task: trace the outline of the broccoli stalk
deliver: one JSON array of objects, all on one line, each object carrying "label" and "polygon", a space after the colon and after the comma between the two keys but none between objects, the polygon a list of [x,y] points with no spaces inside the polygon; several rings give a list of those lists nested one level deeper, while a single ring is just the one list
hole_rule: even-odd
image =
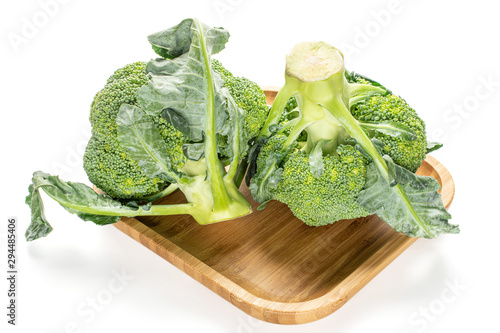
[{"label": "broccoli stalk", "polygon": [[[206,130],[204,157],[196,161],[188,160],[180,172],[172,169],[167,147],[152,119],[143,111],[137,107],[124,104],[120,109],[117,119],[118,127],[118,140],[123,144],[134,159],[141,161],[143,170],[150,176],[159,176],[173,183],[162,192],[149,198],[151,200],[164,196],[179,188],[184,194],[189,203],[170,205],[153,205],[149,203],[140,205],[133,201],[129,201],[125,204],[106,195],[96,193],[92,188],[80,183],[64,182],[57,177],[38,171],[34,173],[26,203],[31,207],[32,221],[25,235],[28,241],[43,237],[53,230],[45,217],[40,193],[41,189],[51,198],[56,201],[68,211],[75,214],[84,220],[103,225],[117,222],[121,216],[135,217],[139,216],[172,215],[186,214],[191,216],[200,224],[208,224],[240,217],[251,213],[251,205],[238,190],[232,179],[238,167],[239,145],[233,144],[233,157],[227,173],[212,142],[215,138],[217,131],[213,130],[214,122],[207,122]],[[235,138],[240,137],[239,128],[235,127]]]},{"label": "broccoli stalk", "polygon": [[[324,171],[323,159],[328,155],[336,156],[338,147],[355,143],[357,148],[370,162],[366,171],[366,183],[358,198],[359,205],[372,214],[376,214],[398,231],[411,236],[432,238],[441,232],[457,232],[458,228],[447,223],[450,217],[444,208],[438,193],[439,185],[435,180],[417,176],[411,172],[395,164],[389,156],[381,154],[377,144],[381,141],[372,140],[367,133],[379,131],[390,136],[413,140],[416,135],[404,125],[388,121],[361,122],[354,118],[350,111],[351,107],[375,95],[384,95],[389,93],[386,89],[378,84],[360,83],[348,83],[346,76],[343,55],[334,47],[323,42],[307,42],[296,45],[286,57],[285,84],[278,93],[272,106],[267,120],[257,141],[262,142],[274,133],[284,109],[290,98],[295,97],[298,103],[299,116],[294,122],[294,127],[283,142],[279,151],[270,153],[265,148],[266,158],[260,158],[260,164],[250,186],[254,198],[259,202],[264,203],[274,198],[276,188],[279,196],[291,191],[282,186],[298,187],[304,184],[281,183],[283,172],[282,166],[287,157],[295,167],[300,164],[295,156],[289,154],[296,144],[296,140],[303,131],[307,131],[307,143],[301,150],[307,154],[312,173],[318,178]],[[297,210],[304,211],[303,207],[311,204],[298,198],[291,199],[303,203]],[[336,173],[335,168],[329,172]],[[297,172],[306,172],[298,169]]]},{"label": "broccoli stalk", "polygon": [[[208,224],[237,218],[252,213],[251,205],[239,191],[234,181],[240,161],[246,156],[251,133],[247,126],[256,124],[255,114],[248,122],[246,106],[251,109],[260,105],[259,90],[251,82],[236,78],[230,78],[239,85],[231,85],[231,81],[225,82],[212,66],[211,56],[224,48],[229,36],[226,30],[207,26],[195,19],[186,19],[176,26],[148,37],[155,51],[164,58],[151,60],[145,68],[149,74],[147,82],[142,82],[140,88],[131,87],[127,94],[134,93],[129,103],[118,104],[112,96],[103,96],[114,104],[100,106],[99,110],[109,111],[117,106],[117,118],[101,117],[105,112],[95,112],[95,124],[105,124],[114,131],[95,131],[101,138],[100,148],[105,147],[111,142],[116,146],[122,147],[119,154],[113,154],[110,162],[107,158],[106,152],[93,146],[90,150],[92,157],[103,158],[104,163],[96,163],[88,157],[88,166],[96,173],[111,166],[123,166],[121,159],[127,155],[133,166],[141,171],[141,177],[128,174],[123,183],[112,184],[113,176],[103,175],[111,189],[121,187],[141,190],[143,179],[152,184],[171,184],[161,191],[149,193],[150,186],[144,191],[135,191],[149,194],[138,196],[138,203],[125,196],[129,191],[119,191],[121,196],[110,196],[96,193],[84,184],[61,181],[58,177],[35,171],[26,202],[31,208],[32,222],[26,233],[26,239],[31,240],[46,236],[52,229],[45,218],[40,193],[41,189],[66,209],[83,219],[102,225],[117,222],[121,216],[175,215],[182,214],[190,215],[200,224]],[[178,188],[183,192],[188,202],[184,204],[166,205],[139,204],[167,195]],[[173,128],[168,130],[169,135],[177,137],[176,132],[181,132],[183,139],[182,152],[167,145],[164,129],[157,124],[161,118]],[[246,88],[254,94],[251,105],[246,105],[244,96],[237,94],[234,100],[229,90],[237,91]],[[127,167],[118,167],[118,172],[127,172]],[[224,77],[230,77],[230,72],[223,72]],[[222,71],[220,64],[216,64],[217,70]],[[256,114],[263,110],[254,110]]]},{"label": "broccoli stalk", "polygon": [[[323,155],[335,155],[337,147],[345,142],[346,137],[359,138],[369,151],[373,153],[374,148],[372,143],[360,126],[356,119],[352,117],[346,105],[351,98],[365,97],[375,93],[386,93],[385,89],[367,84],[350,84],[346,82],[343,56],[337,49],[323,42],[311,43],[307,42],[296,45],[286,59],[285,84],[279,91],[272,106],[267,119],[260,133],[258,140],[268,137],[272,134],[272,129],[277,125],[285,107],[291,97],[295,97],[300,111],[299,116],[282,147],[279,156],[284,157],[289,149],[303,131],[307,131],[307,143],[302,149],[309,154],[317,144],[321,142]],[[254,188],[253,194],[259,202],[265,202],[271,198],[262,196],[268,179],[264,177],[260,183],[260,189]],[[281,158],[277,158],[267,172],[267,176],[272,175],[274,170],[281,162]]]}]

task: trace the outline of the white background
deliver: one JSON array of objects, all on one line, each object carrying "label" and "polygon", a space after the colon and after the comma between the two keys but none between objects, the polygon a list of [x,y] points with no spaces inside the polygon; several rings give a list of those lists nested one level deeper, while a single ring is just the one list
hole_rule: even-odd
[{"label": "white background", "polygon": [[[55,0],[2,1],[0,6],[1,130],[0,257],[2,272],[6,271],[6,222],[9,215],[18,217],[19,294],[18,299],[18,326],[6,325],[7,286],[4,273],[0,273],[0,317],[2,332],[67,332],[73,324],[81,332],[482,332],[500,332],[500,254],[498,204],[499,173],[498,164],[500,81],[499,6],[492,0],[458,1],[405,0],[349,1],[252,1],[248,0],[188,1],[132,1],[60,0],[58,7],[42,5]],[[174,25],[186,17],[198,17],[208,25],[227,27],[232,36],[226,49],[218,57],[233,72],[262,84],[280,86],[283,82],[284,55],[295,43],[307,40],[323,40],[338,46],[347,55],[347,67],[378,80],[406,99],[426,121],[430,139],[442,141],[446,147],[432,154],[449,169],[456,183],[456,195],[450,210],[454,223],[461,226],[461,235],[442,235],[434,240],[419,240],[338,311],[320,321],[296,326],[282,326],[261,322],[248,316],[112,226],[100,227],[82,221],[46,199],[47,216],[55,230],[50,236],[29,244],[24,241],[23,234],[29,223],[29,211],[24,202],[32,172],[38,170],[60,174],[63,179],[89,183],[81,164],[82,153],[89,136],[88,110],[93,97],[114,70],[128,63],[155,57],[146,39],[147,35]],[[110,295],[110,290],[116,293],[93,313],[87,302],[96,296]],[[132,278],[116,284],[114,275],[123,273]],[[35,23],[39,26],[34,30],[26,27]]]}]

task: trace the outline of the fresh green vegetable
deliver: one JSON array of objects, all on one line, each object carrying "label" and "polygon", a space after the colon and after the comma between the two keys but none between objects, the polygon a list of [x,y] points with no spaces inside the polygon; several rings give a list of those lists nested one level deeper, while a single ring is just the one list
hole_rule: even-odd
[{"label": "fresh green vegetable", "polygon": [[[136,94],[142,86],[148,82],[148,76],[146,72],[146,63],[138,62],[126,66],[116,71],[108,80],[104,88],[96,94],[91,106],[90,115],[90,120],[92,127],[92,136],[86,148],[84,156],[84,168],[90,181],[99,188],[112,197],[121,199],[142,200],[160,192],[170,184],[161,176],[149,177],[139,165],[139,161],[134,160],[127,151],[126,147],[121,144],[118,138],[118,128],[117,119],[121,106],[125,104],[138,106]],[[169,149],[169,155],[173,168],[181,170],[186,160],[183,153],[184,136],[160,116],[149,116]]]},{"label": "fresh green vegetable", "polygon": [[[443,233],[459,233],[458,226],[447,223],[451,217],[443,206],[436,179],[414,175],[427,153],[440,148],[441,143],[427,142],[424,123],[406,101],[377,82],[355,73],[345,71],[343,56],[337,49],[323,42],[298,44],[287,57],[285,82],[270,110],[261,87],[245,78],[235,76],[211,56],[224,49],[229,37],[227,30],[207,26],[195,19],[186,19],[174,27],[149,36],[148,40],[160,58],[147,62],[136,62],[117,70],[94,99],[89,113],[93,132],[84,156],[84,167],[91,182],[107,194],[99,194],[85,184],[61,181],[58,177],[38,171],[34,173],[26,201],[31,209],[31,223],[26,233],[27,241],[47,236],[53,230],[44,214],[42,192],[82,219],[103,225],[117,222],[123,216],[169,215],[188,214],[202,225],[237,218],[251,213],[251,205],[237,189],[245,175],[253,196],[264,207],[269,200],[277,200],[287,204],[298,218],[312,226],[326,225],[342,219],[349,219],[376,214],[396,230],[409,236],[431,238]],[[184,192],[186,203],[172,205],[152,204],[158,199],[177,190]]]},{"label": "fresh green vegetable", "polygon": [[[148,82],[148,76],[146,72],[146,63],[138,62],[126,66],[116,71],[108,80],[104,88],[96,94],[90,110],[90,119],[92,126],[92,136],[87,146],[84,158],[84,168],[91,182],[109,195],[115,198],[131,200],[141,200],[159,197],[171,191],[164,192],[169,183],[162,177],[149,177],[139,165],[140,161],[134,160],[123,145],[118,141],[117,118],[121,105],[126,104],[139,106],[136,95],[141,87]],[[221,76],[223,86],[227,88],[236,104],[246,112],[243,129],[246,137],[253,138],[257,136],[267,116],[268,110],[264,93],[257,84],[245,78],[233,76],[220,62],[214,59],[212,63],[212,70]],[[151,117],[168,148],[170,160],[174,169],[180,170],[186,162],[186,158],[183,152],[183,147],[186,140],[183,134],[174,127],[159,114]],[[220,141],[225,138],[219,137]]]},{"label": "fresh green vegetable", "polygon": [[[239,183],[233,180],[238,172],[247,168],[238,168],[254,137],[258,134],[268,111],[263,92],[256,84],[246,79],[234,76],[211,57],[223,49],[230,36],[225,29],[209,27],[195,19],[186,19],[176,26],[147,37],[156,53],[162,57],[145,64],[140,62],[129,65],[115,72],[95,98],[91,107],[92,136],[84,156],[84,166],[90,180],[107,194],[98,194],[84,184],[68,182],[42,172],[35,172],[26,201],[32,212],[32,221],[26,233],[26,239],[32,240],[45,236],[52,230],[44,215],[40,189],[72,213],[87,221],[102,225],[117,222],[121,216],[165,215],[188,214],[202,225],[241,217],[251,212],[251,205],[238,190]],[[184,193],[187,203],[174,205],[151,205],[153,200],[169,194],[177,189]]]},{"label": "fresh green vegetable", "polygon": [[[286,59],[285,84],[277,95],[253,152],[247,180],[251,179],[250,187],[253,197],[265,207],[265,203],[274,199],[287,204],[296,216],[309,225],[318,226],[328,224],[343,219],[351,219],[375,213],[396,230],[409,236],[432,238],[441,233],[458,233],[458,227],[448,223],[450,216],[443,205],[438,190],[440,185],[433,178],[417,176],[413,173],[421,163],[428,149],[423,122],[406,102],[378,83],[354,73],[346,73],[342,53],[330,45],[322,42],[297,44]],[[284,109],[290,109],[291,97],[296,99],[299,108],[283,117]],[[436,144],[430,144],[429,149],[435,148]]]}]

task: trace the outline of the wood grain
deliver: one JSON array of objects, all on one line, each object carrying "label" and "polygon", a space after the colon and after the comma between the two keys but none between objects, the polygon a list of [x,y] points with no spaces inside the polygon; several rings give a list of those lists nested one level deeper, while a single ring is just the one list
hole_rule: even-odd
[{"label": "wood grain", "polygon": [[[249,315],[268,322],[280,324],[297,324],[309,322],[325,317],[340,307],[416,240],[394,231],[376,216],[340,221],[328,226],[310,227],[295,218],[286,205],[273,201],[262,211],[255,210],[258,204],[252,200],[248,188],[242,186],[242,192],[252,204],[254,213],[239,219],[200,227],[190,216],[123,218],[115,225],[119,229],[171,263]],[[436,159],[428,156],[417,173],[434,177],[442,184],[442,198],[447,208],[454,197],[454,184],[450,174]],[[185,202],[182,193],[176,192],[158,203],[176,203]],[[271,103],[275,95],[275,89],[267,89],[266,93]]]}]

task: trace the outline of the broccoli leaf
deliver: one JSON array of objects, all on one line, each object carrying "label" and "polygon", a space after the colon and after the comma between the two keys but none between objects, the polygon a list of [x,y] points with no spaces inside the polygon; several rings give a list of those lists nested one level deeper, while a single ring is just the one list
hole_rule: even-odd
[{"label": "broccoli leaf", "polygon": [[438,142],[432,142],[428,141],[427,144],[426,154],[430,153],[431,152],[435,151],[443,147],[443,144]]},{"label": "broccoli leaf", "polygon": [[147,175],[152,178],[161,176],[171,183],[179,181],[180,175],[172,168],[172,164],[170,158],[167,153],[169,150],[166,143],[162,138],[153,120],[142,110],[135,106],[123,104],[120,108],[117,118],[117,124],[118,140],[135,162],[136,160],[138,164]]},{"label": "broccoli leaf", "polygon": [[379,87],[384,89],[388,91],[388,89],[384,86],[378,82],[365,76],[353,71],[350,72],[346,70],[344,74],[349,83],[356,83],[364,81],[368,82],[371,85]]},{"label": "broccoli leaf", "polygon": [[[29,188],[29,194],[25,200],[30,207],[32,212],[32,221],[25,234],[27,240],[31,241],[49,234],[53,230],[44,215],[44,210],[39,190],[41,189],[68,211],[75,214],[85,221],[91,221],[99,225],[104,225],[114,223],[118,221],[122,215],[132,215],[138,208],[135,207],[123,206],[121,202],[114,200],[106,195],[98,194],[91,188],[81,183],[64,182],[57,177],[38,171],[33,174],[32,183]],[[106,216],[95,214],[100,212],[105,212],[115,214],[112,216]]]},{"label": "broccoli leaf", "polygon": [[458,226],[447,223],[451,216],[446,210],[438,192],[440,185],[434,178],[416,175],[394,163],[389,157],[383,156],[390,169],[394,171],[397,184],[391,185],[382,175],[374,162],[368,164],[365,189],[360,192],[358,200],[359,204],[371,213],[376,214],[396,231],[411,237],[433,238],[442,233],[459,233]]},{"label": "broccoli leaf", "polygon": [[[160,49],[159,55],[167,53],[171,59],[158,59],[150,61],[146,69],[152,76],[150,81],[138,91],[138,100],[141,107],[146,113],[156,116],[160,115],[185,135],[189,140],[188,144],[204,142],[207,137],[213,136],[212,130],[225,139],[218,140],[217,147],[219,153],[230,158],[239,158],[239,153],[247,150],[246,144],[248,140],[243,134],[243,125],[246,114],[234,101],[228,89],[224,87],[222,78],[212,69],[210,56],[223,50],[230,34],[222,28],[213,28],[205,25],[197,20],[189,19],[175,27],[153,35],[149,40],[154,42],[155,50]],[[176,44],[178,40],[189,42],[185,49],[180,50]],[[201,157],[198,153],[188,154],[196,159]],[[189,149],[194,153],[198,150]]]},{"label": "broccoli leaf", "polygon": [[43,203],[38,189],[32,184],[30,184],[29,189],[29,194],[26,198],[26,204],[30,207],[31,211],[31,222],[25,234],[26,240],[31,241],[43,237],[49,234],[53,229],[47,221],[45,217]]},{"label": "broccoli leaf", "polygon": [[257,172],[257,162],[260,151],[265,143],[266,142],[266,138],[264,137],[259,139],[258,139],[250,149],[248,155],[248,168],[247,172],[245,176],[245,182],[247,186],[250,186],[251,181],[256,174]]},{"label": "broccoli leaf", "polygon": [[[202,142],[205,120],[207,116],[207,107],[222,111],[224,102],[214,90],[217,78],[211,67],[209,57],[223,49],[229,37],[229,33],[225,30],[220,28],[211,28],[196,20],[187,19],[175,27],[150,36],[150,40],[154,39],[156,45],[163,45],[162,50],[167,50],[173,59],[165,59],[151,60],[147,67],[153,78],[138,91],[138,100],[143,110],[152,115],[161,115],[165,112],[175,114],[176,122],[171,124],[175,127],[180,122],[178,118],[183,118],[183,123],[189,124],[189,133],[182,131],[193,142]],[[220,125],[224,123],[223,119],[228,117],[226,112],[217,112],[214,121]],[[170,52],[170,48],[175,49],[176,45],[171,46],[173,42],[181,41],[182,51]],[[171,116],[164,117],[168,121],[173,121]]]},{"label": "broccoli leaf", "polygon": [[273,192],[279,184],[283,171],[283,169],[277,166],[279,162],[282,158],[279,157],[278,154],[271,154],[267,157],[265,166],[262,171],[256,174],[254,178],[253,178],[249,187],[250,190],[254,199],[261,204],[258,208],[260,210],[264,209],[268,201],[273,200]]},{"label": "broccoli leaf", "polygon": [[[354,144],[356,149],[366,158],[370,161],[374,160],[372,158],[364,148],[358,143],[356,139],[352,138],[347,138],[346,137],[345,142],[350,144]],[[370,140],[375,148],[379,154],[382,154],[384,146],[383,142],[376,138],[373,138]]]},{"label": "broccoli leaf", "polygon": [[286,157],[294,149],[296,149],[296,145],[291,145],[286,148],[278,151],[272,151],[266,158],[264,167],[257,169],[251,181],[249,188],[254,199],[258,202],[264,204],[258,209],[262,209],[265,207],[265,203],[273,199],[273,192],[278,186],[281,180],[283,171],[282,164]]},{"label": "broccoli leaf", "polygon": [[194,161],[198,161],[203,157],[204,153],[204,148],[205,148],[203,143],[188,143],[183,145],[183,152],[185,156],[189,159]]},{"label": "broccoli leaf", "polygon": [[[234,191],[234,184],[232,180],[237,170],[239,161],[247,149],[248,138],[243,129],[246,112],[236,104],[220,75],[213,70],[211,56],[223,50],[230,34],[222,28],[212,28],[194,19],[188,19],[175,28],[166,30],[154,35],[154,47],[161,56],[165,51],[171,59],[163,59],[151,60],[147,68],[151,78],[138,92],[137,100],[141,109],[151,116],[161,116],[172,125],[180,130],[187,138],[184,148],[185,155],[190,159],[199,160],[203,155],[206,165],[206,174],[213,200],[212,214],[218,219],[229,211],[228,205],[247,214],[250,210],[249,204],[238,191]],[[190,44],[172,54],[171,49],[176,49],[176,40],[181,40]],[[221,168],[220,156],[230,161],[228,171]]]},{"label": "broccoli leaf", "polygon": [[388,135],[395,138],[400,138],[406,140],[412,141],[416,139],[417,135],[407,126],[400,123],[389,121],[384,121],[382,122],[359,122],[359,124],[363,129],[368,130],[373,130],[380,133]]},{"label": "broccoli leaf", "polygon": [[324,172],[323,151],[323,147],[327,141],[328,140],[319,140],[314,146],[310,153],[309,154],[309,162],[312,174],[317,178],[321,177]]},{"label": "broccoli leaf", "polygon": [[170,59],[175,58],[189,51],[189,46],[191,43],[191,36],[190,31],[192,23],[192,19],[185,19],[177,25],[166,30],[148,36],[148,40],[157,54],[164,58]]}]

